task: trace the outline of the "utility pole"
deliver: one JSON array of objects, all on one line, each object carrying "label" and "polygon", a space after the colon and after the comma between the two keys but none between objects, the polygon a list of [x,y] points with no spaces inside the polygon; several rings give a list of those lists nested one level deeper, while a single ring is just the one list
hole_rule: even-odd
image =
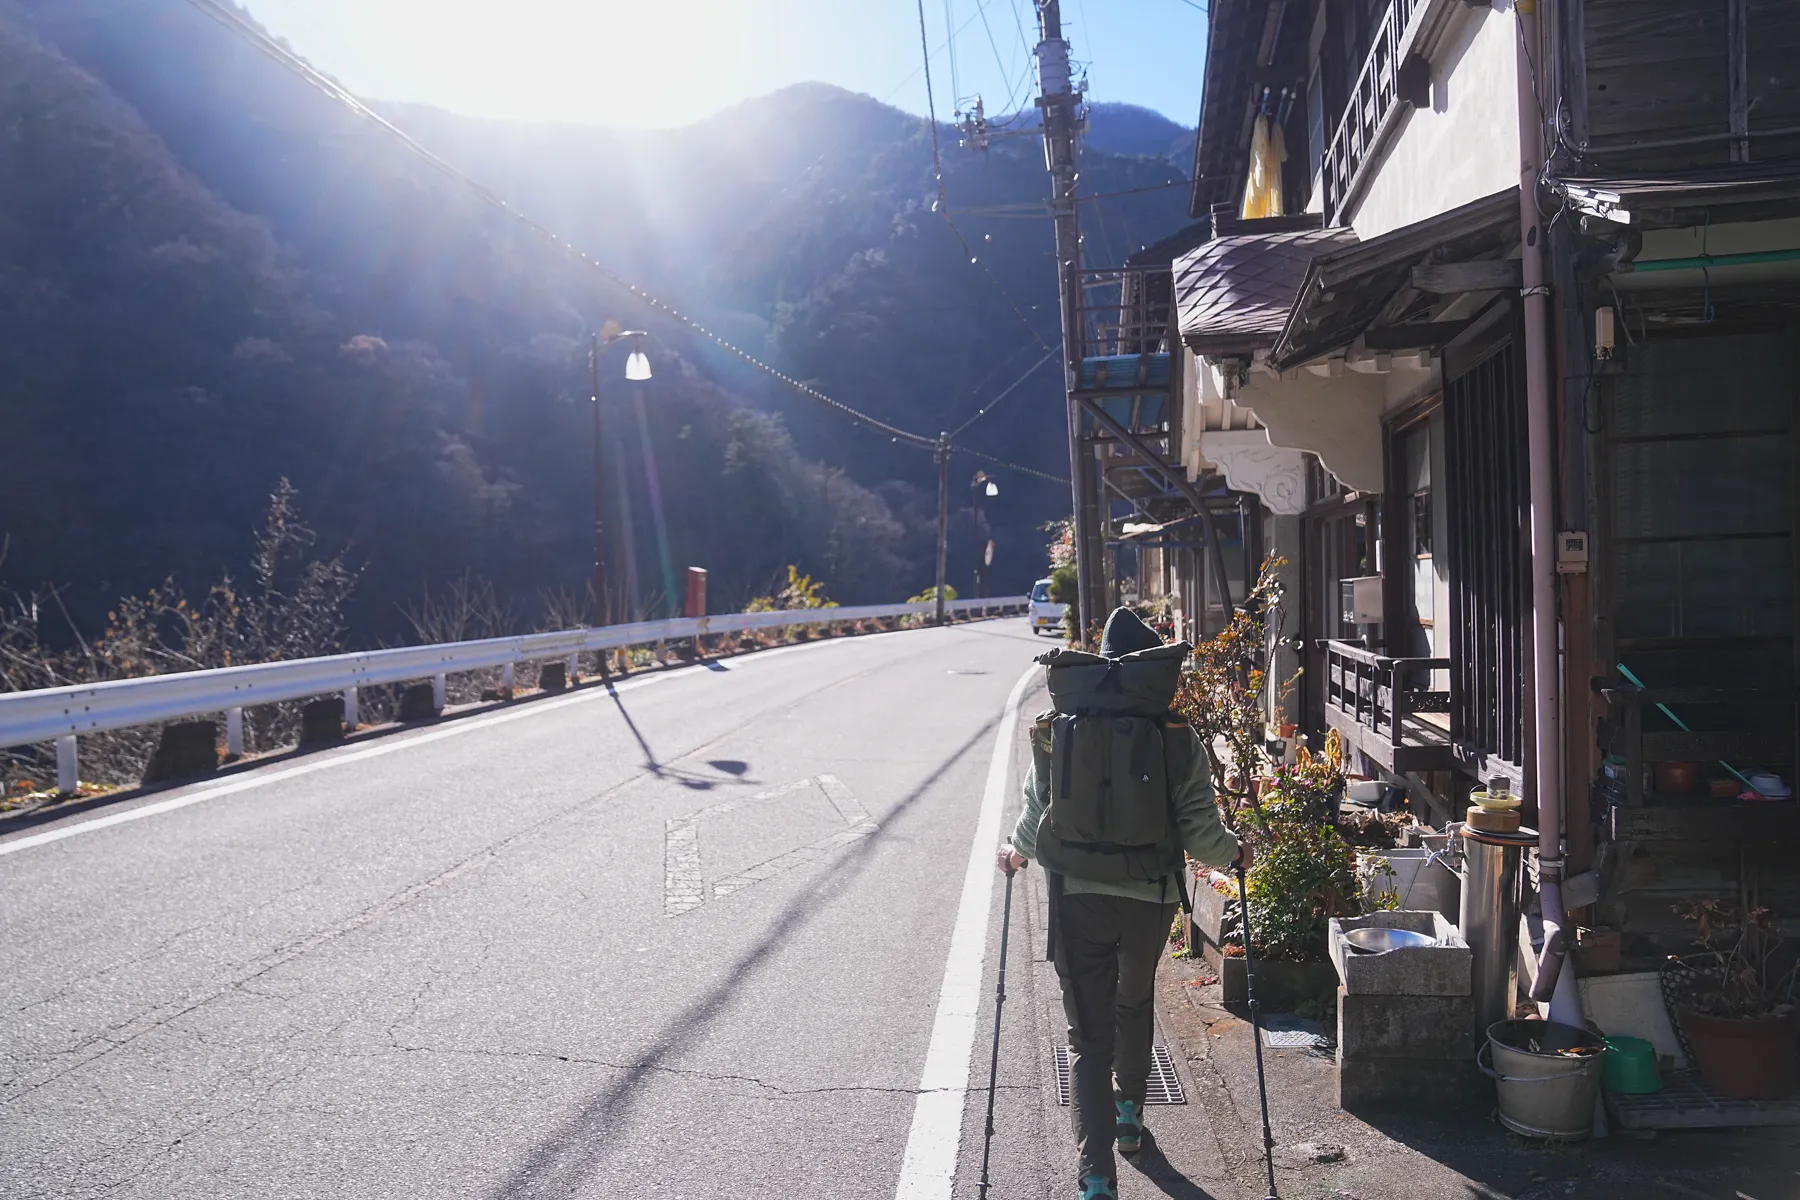
[{"label": "utility pole", "polygon": [[938,472],[938,517],[936,571],[936,600],[935,623],[941,627],[946,622],[946,588],[948,513],[948,498],[949,434],[941,431],[936,450],[936,460]]},{"label": "utility pole", "polygon": [[1066,396],[1078,593],[1078,639],[1084,643],[1090,630],[1103,614],[1105,587],[1103,553],[1100,546],[1100,501],[1095,456],[1082,439],[1083,413],[1076,394],[1079,387],[1082,341],[1079,221],[1074,194],[1077,181],[1077,142],[1080,99],[1073,89],[1068,44],[1061,33],[1060,0],[1036,0],[1042,36],[1036,50],[1041,88],[1038,101],[1041,111],[1046,165],[1051,178],[1054,227],[1065,358]]},{"label": "utility pole", "polygon": [[594,466],[594,557],[592,586],[594,599],[594,619],[597,626],[609,625],[609,614],[604,563],[603,513],[603,456],[601,435],[602,427],[600,396],[600,378],[601,336],[597,331],[592,338],[590,360],[592,374],[593,440]]}]

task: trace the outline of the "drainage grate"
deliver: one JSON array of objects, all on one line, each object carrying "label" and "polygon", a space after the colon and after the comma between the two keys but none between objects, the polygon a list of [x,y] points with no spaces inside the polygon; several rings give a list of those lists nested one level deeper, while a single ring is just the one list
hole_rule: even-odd
[{"label": "drainage grate", "polygon": [[1665,1075],[1661,1092],[1641,1095],[1605,1092],[1606,1104],[1617,1124],[1626,1129],[1646,1129],[1732,1127],[1800,1124],[1800,1099],[1763,1102],[1725,1098],[1711,1091],[1693,1070]]},{"label": "drainage grate", "polygon": [[1273,1014],[1262,1018],[1261,1025],[1264,1045],[1269,1048],[1310,1050],[1323,1049],[1330,1044],[1331,1039],[1319,1022],[1301,1018],[1290,1014]]},{"label": "drainage grate", "polygon": [[[1159,1044],[1152,1048],[1151,1071],[1147,1085],[1146,1105],[1182,1105],[1188,1102],[1166,1046]],[[1068,1046],[1056,1046],[1053,1051],[1059,1103],[1066,1106],[1070,1103],[1070,1054]]]}]

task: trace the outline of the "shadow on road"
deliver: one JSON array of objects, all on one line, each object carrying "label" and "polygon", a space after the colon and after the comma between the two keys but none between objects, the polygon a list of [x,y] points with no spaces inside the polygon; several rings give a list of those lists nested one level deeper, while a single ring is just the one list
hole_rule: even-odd
[{"label": "shadow on road", "polygon": [[1168,1161],[1157,1144],[1151,1131],[1145,1129],[1141,1151],[1125,1160],[1165,1195],[1183,1200],[1214,1200],[1213,1195],[1189,1179]]},{"label": "shadow on road", "polygon": [[[628,729],[640,747],[646,769],[657,778],[672,781],[691,790],[703,791],[710,790],[725,781],[680,768],[669,766],[659,761],[616,690],[608,683],[607,691]],[[755,783],[745,777],[749,764],[736,760],[712,760],[707,764],[738,783]]]},{"label": "shadow on road", "polygon": [[702,1035],[744,991],[747,978],[762,969],[785,942],[829,910],[829,901],[869,864],[878,846],[937,782],[994,730],[997,718],[988,720],[875,823],[875,832],[855,843],[812,884],[791,900],[768,929],[719,976],[724,981],[690,1002],[648,1040],[652,1049],[611,1086],[595,1096],[529,1153],[489,1195],[496,1200],[520,1197],[573,1195],[610,1153],[616,1128],[626,1116],[627,1103],[640,1084]]}]

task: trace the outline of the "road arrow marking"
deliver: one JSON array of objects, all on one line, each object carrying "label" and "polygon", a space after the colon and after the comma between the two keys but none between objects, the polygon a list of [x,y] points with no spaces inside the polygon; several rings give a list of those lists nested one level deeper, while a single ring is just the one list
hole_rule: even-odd
[{"label": "road arrow marking", "polygon": [[[849,788],[833,775],[823,774],[749,796],[724,801],[682,816],[669,818],[665,826],[665,916],[676,917],[702,907],[707,900],[729,895],[808,863],[872,834],[877,826]],[[790,850],[715,882],[709,891],[705,883],[699,840],[699,826],[702,821],[752,804],[814,788],[822,793],[848,827],[803,846]]]}]

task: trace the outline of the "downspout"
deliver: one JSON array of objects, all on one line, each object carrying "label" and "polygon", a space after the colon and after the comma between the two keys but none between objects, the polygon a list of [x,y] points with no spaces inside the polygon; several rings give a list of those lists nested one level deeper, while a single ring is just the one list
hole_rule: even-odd
[{"label": "downspout", "polygon": [[1539,879],[1544,945],[1531,995],[1538,1002],[1550,1001],[1550,1019],[1580,1027],[1583,1023],[1572,974],[1562,970],[1568,949],[1567,919],[1562,897],[1562,781],[1559,709],[1558,612],[1555,566],[1555,508],[1556,475],[1551,382],[1550,310],[1545,259],[1547,239],[1538,207],[1539,186],[1546,159],[1535,63],[1541,62],[1537,0],[1515,0],[1517,101],[1520,160],[1520,225],[1522,236],[1522,287],[1527,411],[1533,669],[1532,700],[1539,835]]}]

